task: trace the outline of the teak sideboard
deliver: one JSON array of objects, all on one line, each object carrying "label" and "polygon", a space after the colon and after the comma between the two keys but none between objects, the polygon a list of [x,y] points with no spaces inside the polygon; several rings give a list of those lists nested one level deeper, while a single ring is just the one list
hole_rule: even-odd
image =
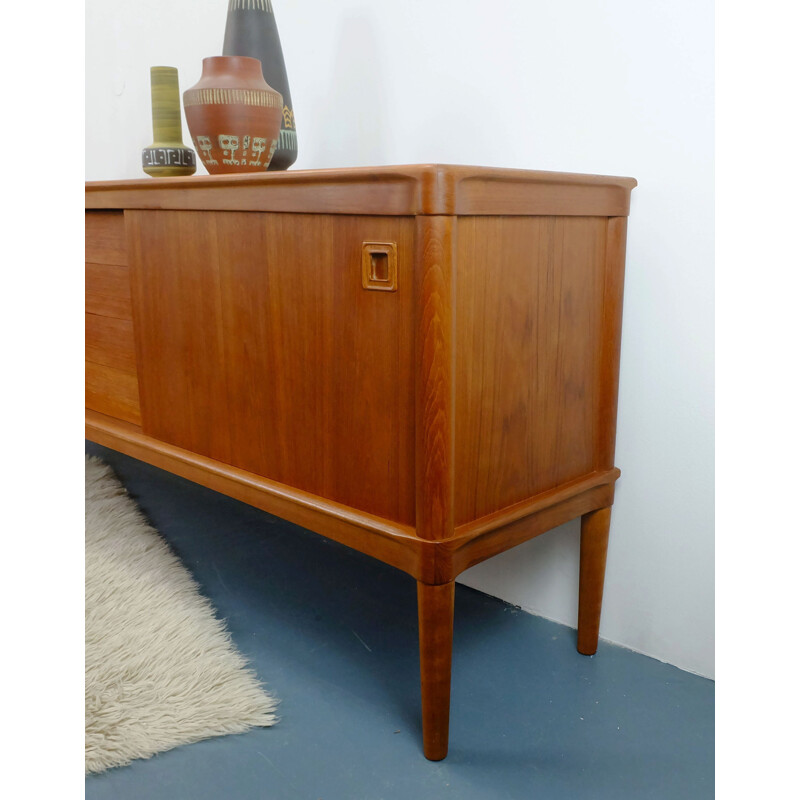
[{"label": "teak sideboard", "polygon": [[446,165],[416,165],[86,183],[86,437],[264,510],[402,569],[417,580],[424,754],[435,761],[447,754],[454,591],[454,580],[463,570],[580,515],[581,519],[578,651],[596,652],[611,509],[617,476],[614,455],[627,214],[635,179]]}]

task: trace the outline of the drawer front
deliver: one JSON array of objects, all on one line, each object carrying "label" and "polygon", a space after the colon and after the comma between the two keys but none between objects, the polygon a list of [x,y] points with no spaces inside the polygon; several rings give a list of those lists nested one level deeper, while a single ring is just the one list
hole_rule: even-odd
[{"label": "drawer front", "polygon": [[125,234],[124,214],[120,211],[103,212],[86,211],[86,271],[85,276],[86,310],[86,407],[139,425],[140,415],[129,270]]},{"label": "drawer front", "polygon": [[87,263],[92,263],[124,266],[128,264],[125,233],[124,212],[120,211],[87,211],[85,213],[85,259]]},{"label": "drawer front", "polygon": [[86,360],[99,365],[111,367],[130,374],[136,374],[136,366],[133,324],[131,320],[102,316],[86,312],[85,343]]},{"label": "drawer front", "polygon": [[127,320],[133,320],[132,311],[129,270],[127,266],[106,265],[87,262],[85,277],[85,308],[87,313],[108,317]]},{"label": "drawer front", "polygon": [[[412,263],[414,240],[414,219],[238,212],[129,211],[133,295],[141,360],[140,389],[145,433],[285,484],[399,522],[414,524]],[[365,244],[393,244],[391,264],[396,273],[395,291],[374,291],[364,285]],[[374,280],[386,284],[382,254],[375,255]]]},{"label": "drawer front", "polygon": [[138,383],[136,375],[106,366],[85,361],[86,408],[138,425],[141,424]]},{"label": "drawer front", "polygon": [[87,313],[120,319],[132,320],[132,312],[127,249],[126,245],[124,211],[85,211],[86,307]]}]

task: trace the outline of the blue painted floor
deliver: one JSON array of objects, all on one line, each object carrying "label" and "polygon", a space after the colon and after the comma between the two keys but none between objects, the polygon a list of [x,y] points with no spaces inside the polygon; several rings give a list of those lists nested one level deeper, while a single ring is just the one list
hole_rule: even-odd
[{"label": "blue painted floor", "polygon": [[235,800],[239,798],[302,800],[552,799],[709,798],[714,796],[714,682],[604,642],[591,659],[577,654],[573,629],[538,618],[464,586],[456,589],[450,752],[445,762],[429,763],[421,753],[415,582],[406,574],[250,507],[90,442],[85,449],[109,463],[147,516],[183,560],[229,625],[234,641],[280,702],[281,721],[273,727],[196,743],[86,779],[87,800]]}]

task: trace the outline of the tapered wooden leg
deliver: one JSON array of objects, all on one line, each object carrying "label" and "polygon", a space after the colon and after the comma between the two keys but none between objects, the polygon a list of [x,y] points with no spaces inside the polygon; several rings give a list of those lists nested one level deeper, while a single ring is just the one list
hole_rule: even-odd
[{"label": "tapered wooden leg", "polygon": [[581,521],[578,638],[577,648],[580,653],[591,656],[597,651],[608,540],[611,515],[611,507],[584,514]]},{"label": "tapered wooden leg", "polygon": [[424,754],[427,759],[436,761],[446,758],[448,747],[454,599],[454,582],[438,585],[431,585],[418,582],[418,603],[423,739]]}]

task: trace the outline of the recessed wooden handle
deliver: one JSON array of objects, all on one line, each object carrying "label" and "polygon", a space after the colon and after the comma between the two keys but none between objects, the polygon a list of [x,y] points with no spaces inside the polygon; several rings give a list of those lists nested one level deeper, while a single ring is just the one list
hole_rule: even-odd
[{"label": "recessed wooden handle", "polygon": [[395,243],[364,242],[362,246],[362,285],[364,289],[383,291],[397,291],[397,256]]}]

